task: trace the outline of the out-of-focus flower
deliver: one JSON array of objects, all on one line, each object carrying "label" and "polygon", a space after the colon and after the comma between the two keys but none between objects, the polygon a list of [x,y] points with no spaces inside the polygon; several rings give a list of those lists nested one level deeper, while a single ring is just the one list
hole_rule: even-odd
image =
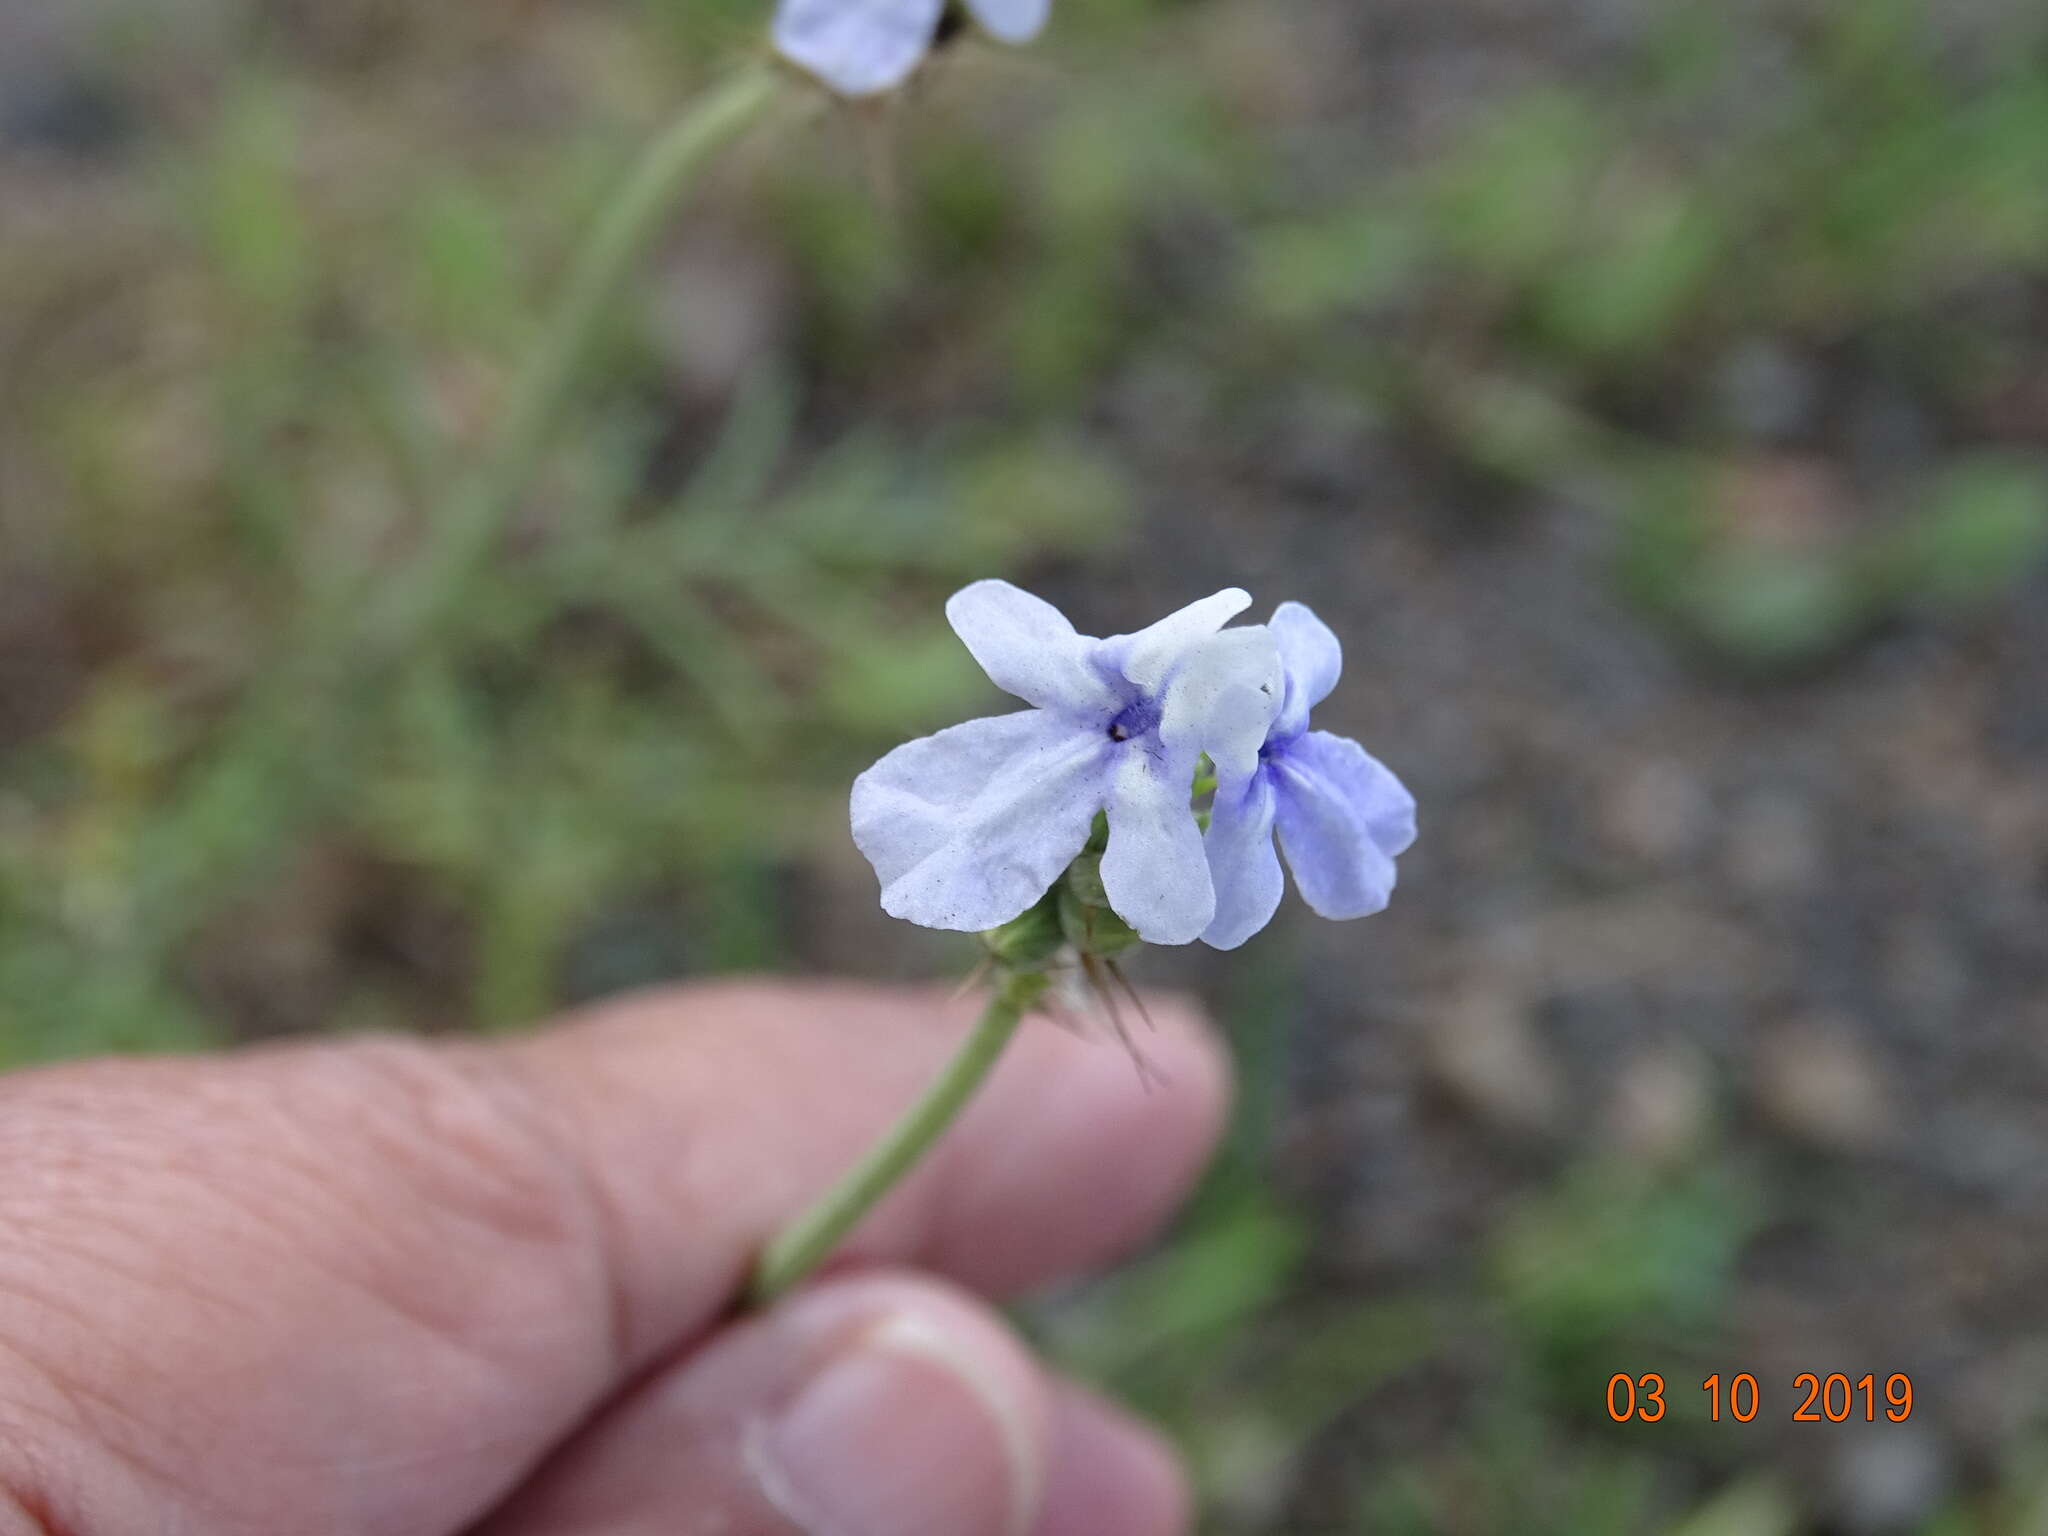
[{"label": "out-of-focus flower", "polygon": [[[775,45],[782,54],[848,97],[889,92],[907,79],[932,46],[948,0],[781,0],[772,26]],[[1006,43],[1024,43],[1034,38],[1046,22],[1051,0],[965,0],[966,8],[986,31]]]},{"label": "out-of-focus flower", "polygon": [[1281,900],[1284,882],[1274,845],[1275,831],[1303,898],[1321,916],[1341,920],[1384,910],[1396,883],[1395,859],[1416,837],[1415,801],[1399,780],[1355,741],[1307,728],[1310,708],[1331,693],[1341,673],[1341,648],[1334,634],[1306,606],[1282,603],[1267,626],[1276,642],[1284,673],[1283,702],[1252,765],[1216,758],[1217,787],[1205,844],[1218,906],[1202,938],[1217,949],[1235,948],[1267,924]]},{"label": "out-of-focus flower", "polygon": [[1252,779],[1281,695],[1281,662],[1273,637],[1264,627],[1221,630],[1251,599],[1234,587],[1200,600],[1137,633],[1100,639],[1080,635],[1054,607],[1006,582],[987,579],[957,592],[946,605],[949,622],[994,683],[1034,707],[958,725],[896,748],[855,780],[851,800],[853,836],[882,881],[882,904],[891,914],[928,927],[969,931],[994,929],[1037,903],[1087,845],[1095,815],[1106,811],[1109,830],[1099,874],[1110,908],[1150,943],[1190,943],[1211,925],[1216,903],[1200,829],[1190,807],[1190,785],[1202,753],[1236,781]]}]

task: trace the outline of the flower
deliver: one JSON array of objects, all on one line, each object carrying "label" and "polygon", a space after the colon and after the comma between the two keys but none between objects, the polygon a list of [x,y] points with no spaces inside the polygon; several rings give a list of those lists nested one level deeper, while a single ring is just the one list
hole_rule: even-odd
[{"label": "flower", "polygon": [[1285,692],[1266,738],[1251,767],[1217,758],[1217,787],[1205,844],[1218,905],[1202,940],[1219,949],[1235,948],[1267,924],[1281,900],[1283,881],[1274,833],[1309,907],[1328,919],[1366,916],[1386,908],[1396,880],[1395,859],[1416,837],[1415,800],[1393,773],[1352,740],[1307,728],[1310,708],[1331,693],[1341,673],[1341,648],[1334,634],[1305,606],[1289,601],[1279,606],[1268,625],[1282,662]]},{"label": "flower", "polygon": [[[947,0],[781,0],[772,26],[775,45],[782,54],[847,96],[873,95],[896,88],[911,74],[932,46]],[[1006,43],[1024,43],[1036,36],[1046,23],[1050,0],[966,0],[967,7],[985,30]]]},{"label": "flower", "polygon": [[1137,633],[1101,639],[1080,635],[1053,606],[1005,582],[984,579],[957,592],[946,605],[950,624],[993,682],[1033,707],[958,725],[895,748],[856,780],[851,797],[852,835],[882,881],[882,905],[891,914],[928,927],[968,931],[994,929],[1036,904],[1086,846],[1097,812],[1106,812],[1109,831],[1099,873],[1111,909],[1150,943],[1190,943],[1211,925],[1216,903],[1201,832],[1190,806],[1190,787],[1201,754],[1238,777],[1251,776],[1281,697],[1280,654],[1264,626],[1221,630],[1251,599],[1235,587],[1202,599]]}]

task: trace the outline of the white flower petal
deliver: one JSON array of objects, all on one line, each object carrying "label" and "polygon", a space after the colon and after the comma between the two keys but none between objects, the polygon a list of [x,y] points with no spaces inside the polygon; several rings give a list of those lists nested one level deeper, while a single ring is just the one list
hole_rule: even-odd
[{"label": "white flower petal", "polygon": [[1269,631],[1261,625],[1219,632],[1188,647],[1171,673],[1162,702],[1159,733],[1167,747],[1192,759],[1204,751],[1212,758],[1220,783],[1240,784],[1257,770],[1259,753],[1282,700],[1284,685],[1279,652]]},{"label": "white flower petal", "polygon": [[1279,905],[1284,889],[1284,878],[1273,835],[1277,798],[1271,774],[1256,773],[1235,792],[1220,789],[1212,808],[1211,823],[1204,840],[1216,901],[1215,917],[1201,936],[1204,942],[1218,949],[1234,949],[1266,926]]},{"label": "white flower petal", "polygon": [[1050,0],[968,0],[968,6],[982,26],[994,36],[1008,43],[1019,44],[1030,41],[1043,29],[1049,16]]},{"label": "white flower petal", "polygon": [[1341,919],[1368,915],[1386,908],[1396,882],[1395,857],[1411,845],[1416,835],[1414,799],[1395,775],[1354,741],[1316,730],[1305,735],[1269,760],[1278,793],[1276,823],[1282,848],[1304,900],[1323,917]]},{"label": "white flower petal", "polygon": [[1189,805],[1193,760],[1179,753],[1150,751],[1136,741],[1124,744],[1110,784],[1108,810],[1109,838],[1100,869],[1112,909],[1148,942],[1159,944],[1186,944],[1201,936],[1214,916],[1215,902],[1200,830]]},{"label": "white flower petal", "polygon": [[1132,683],[1149,692],[1159,691],[1190,646],[1212,635],[1251,603],[1248,592],[1231,587],[1188,605],[1134,634],[1114,637],[1101,642],[1101,657]]},{"label": "white flower petal", "polygon": [[982,931],[1007,921],[1036,903],[1085,845],[1095,813],[1104,807],[1114,746],[1107,738],[1042,711],[1031,710],[967,722],[898,747],[857,778],[851,796],[852,835],[882,881],[882,906],[893,915],[929,928]]},{"label": "white flower petal", "polygon": [[895,89],[911,74],[930,47],[945,0],[781,0],[773,22],[773,39],[777,50],[845,95],[864,96]]},{"label": "white flower petal", "polygon": [[1286,682],[1283,705],[1274,728],[1275,737],[1288,741],[1306,731],[1311,708],[1332,693],[1342,673],[1342,647],[1333,632],[1306,606],[1292,601],[1280,604],[1269,623],[1281,656]]},{"label": "white flower petal", "polygon": [[1051,604],[1002,580],[981,580],[955,593],[946,604],[947,617],[956,633],[998,688],[1037,706],[1085,716],[1115,713],[1124,702],[1089,660],[1095,640],[1078,635],[1071,623]]}]

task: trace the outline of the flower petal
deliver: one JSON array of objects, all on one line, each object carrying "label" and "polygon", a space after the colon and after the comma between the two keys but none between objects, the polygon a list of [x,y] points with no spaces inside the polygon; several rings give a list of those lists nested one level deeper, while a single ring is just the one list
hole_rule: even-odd
[{"label": "flower petal", "polygon": [[1099,656],[1108,666],[1147,692],[1162,690],[1170,674],[1190,646],[1210,636],[1250,604],[1249,594],[1238,588],[1228,588],[1191,604],[1131,635],[1116,636],[1100,642]]},{"label": "flower petal", "polygon": [[1050,0],[968,0],[969,7],[983,27],[994,36],[1006,42],[1016,44],[1028,42],[1043,29],[1049,14]]},{"label": "flower petal", "polygon": [[1306,732],[1310,709],[1329,695],[1338,682],[1342,668],[1341,646],[1333,632],[1306,606],[1292,601],[1280,604],[1269,623],[1281,656],[1287,682],[1286,695],[1273,731],[1277,739],[1291,740]]},{"label": "flower petal", "polygon": [[773,22],[773,38],[776,48],[787,58],[816,75],[844,95],[861,96],[892,90],[906,79],[929,50],[945,0],[782,0]]},{"label": "flower petal", "polygon": [[967,722],[897,747],[856,779],[850,800],[853,837],[880,877],[884,910],[922,926],[961,931],[982,931],[1014,918],[1039,899],[1086,844],[1094,814],[1104,806],[1115,743],[1044,711],[1031,710]]},{"label": "flower petal", "polygon": [[993,579],[975,582],[955,593],[946,603],[947,620],[996,686],[1036,706],[1081,715],[1114,714],[1124,701],[1089,661],[1094,641],[1077,633],[1071,623],[1051,604],[1007,582]]},{"label": "flower petal", "polygon": [[1189,647],[1171,672],[1162,703],[1159,734],[1169,751],[1183,753],[1191,763],[1199,753],[1209,753],[1221,784],[1240,784],[1253,773],[1284,691],[1280,655],[1268,630],[1263,625],[1222,631]]},{"label": "flower petal", "polygon": [[1214,916],[1215,903],[1201,833],[1189,804],[1193,759],[1182,754],[1149,750],[1137,740],[1124,744],[1111,781],[1108,805],[1109,838],[1101,866],[1103,884],[1113,910],[1150,943],[1185,944],[1199,938]]},{"label": "flower petal", "polygon": [[1308,733],[1269,760],[1278,791],[1277,824],[1282,849],[1306,902],[1322,916],[1339,919],[1369,915],[1386,907],[1395,884],[1395,856],[1407,849],[1415,839],[1415,800],[1395,776],[1354,741],[1319,731]]},{"label": "flower petal", "polygon": [[1255,774],[1235,792],[1219,788],[1204,843],[1216,898],[1216,914],[1201,938],[1217,949],[1234,949],[1268,925],[1283,895],[1284,879],[1273,836],[1277,797],[1271,773]]}]

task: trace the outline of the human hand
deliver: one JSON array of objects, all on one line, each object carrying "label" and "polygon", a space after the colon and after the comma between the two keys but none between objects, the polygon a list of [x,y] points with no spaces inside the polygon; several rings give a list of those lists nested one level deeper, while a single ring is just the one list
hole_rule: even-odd
[{"label": "human hand", "polygon": [[1041,1370],[982,1300],[1101,1264],[1143,1239],[1182,1194],[1212,1145],[1226,1091],[1223,1061],[1188,1009],[1155,1001],[1161,1032],[1147,1047],[1169,1084],[1148,1094],[1123,1053],[1044,1027],[1026,1028],[959,1125],[857,1233],[840,1266],[763,1315],[734,1316],[732,1304],[761,1245],[869,1144],[945,1058],[973,1014],[928,992],[838,985],[721,984],[631,998],[504,1046],[386,1039],[285,1046],[210,1058],[99,1061],[0,1078],[0,1536],[794,1536],[1170,1536],[1188,1521],[1179,1472],[1159,1441],[1105,1403]]}]

